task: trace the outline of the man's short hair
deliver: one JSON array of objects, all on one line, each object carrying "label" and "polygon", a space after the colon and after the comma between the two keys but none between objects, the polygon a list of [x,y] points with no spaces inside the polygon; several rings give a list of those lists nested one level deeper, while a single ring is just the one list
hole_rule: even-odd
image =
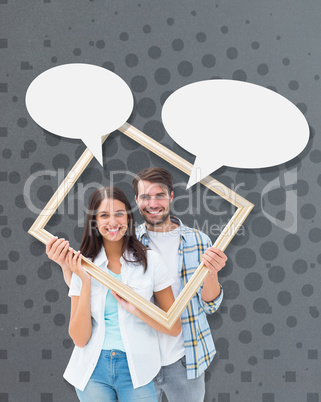
[{"label": "man's short hair", "polygon": [[172,175],[168,170],[158,167],[154,167],[152,168],[148,168],[144,169],[137,173],[132,182],[134,192],[136,197],[138,196],[138,183],[141,179],[152,183],[156,183],[163,187],[167,189],[170,195],[173,190],[173,179]]}]

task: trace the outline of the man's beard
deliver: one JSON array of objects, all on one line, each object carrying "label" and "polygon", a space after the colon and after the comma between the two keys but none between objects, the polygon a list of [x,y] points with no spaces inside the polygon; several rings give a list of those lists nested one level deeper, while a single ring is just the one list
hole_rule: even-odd
[{"label": "man's beard", "polygon": [[139,210],[140,213],[146,223],[151,226],[157,226],[161,224],[167,220],[170,214],[170,211],[165,211],[162,215],[160,219],[158,220],[153,221],[149,219],[148,213],[142,210]]}]

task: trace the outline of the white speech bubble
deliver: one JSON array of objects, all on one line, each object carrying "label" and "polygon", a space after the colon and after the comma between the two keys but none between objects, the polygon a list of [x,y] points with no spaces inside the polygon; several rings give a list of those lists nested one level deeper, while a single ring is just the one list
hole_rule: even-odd
[{"label": "white speech bubble", "polygon": [[28,112],[36,123],[51,133],[70,138],[80,138],[90,150],[98,161],[102,165],[102,150],[101,137],[121,127],[127,120],[133,110],[133,95],[127,84],[117,74],[96,65],[75,63],[62,65],[47,70],[35,78],[30,85],[26,94],[26,104]]},{"label": "white speech bubble", "polygon": [[284,97],[266,88],[253,84],[230,80],[208,80],[190,84],[175,91],[165,102],[162,111],[162,118],[164,126],[171,137],[181,146],[196,156],[192,172],[186,188],[191,186],[224,165],[239,168],[261,168],[278,165],[292,159],[303,150],[309,140],[309,128],[306,119],[297,107]]}]

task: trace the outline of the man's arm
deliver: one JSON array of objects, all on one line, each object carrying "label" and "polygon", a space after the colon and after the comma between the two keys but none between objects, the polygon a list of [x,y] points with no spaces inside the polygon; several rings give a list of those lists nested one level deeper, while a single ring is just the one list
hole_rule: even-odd
[{"label": "man's arm", "polygon": [[210,302],[216,299],[220,295],[221,291],[221,287],[218,281],[218,273],[225,265],[227,260],[227,256],[220,250],[214,247],[209,247],[202,256],[202,260],[205,265],[209,270],[209,275],[205,279],[201,293],[202,300],[206,302]]}]

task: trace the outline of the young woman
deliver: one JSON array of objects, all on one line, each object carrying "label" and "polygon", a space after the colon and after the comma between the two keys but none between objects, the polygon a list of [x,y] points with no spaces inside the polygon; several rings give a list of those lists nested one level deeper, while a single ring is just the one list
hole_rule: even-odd
[{"label": "young woman", "polygon": [[179,319],[172,329],[168,330],[109,290],[89,275],[81,265],[81,255],[88,257],[97,265],[111,275],[121,280],[149,301],[154,295],[160,308],[167,311],[174,301],[171,286],[172,281],[163,262],[157,253],[147,249],[136,239],[133,214],[128,200],[121,190],[111,187],[96,189],[91,198],[83,237],[79,253],[68,252],[69,245],[66,241],[55,238],[48,243],[47,250],[48,256],[61,264],[67,285],[70,279],[69,267],[73,273],[70,283],[71,309],[69,333],[75,344],[74,350],[64,375],[65,379],[75,386],[78,397],[81,402],[132,401],[158,401],[152,380],[159,370],[161,366],[157,334],[155,330],[175,336],[181,331]]}]

